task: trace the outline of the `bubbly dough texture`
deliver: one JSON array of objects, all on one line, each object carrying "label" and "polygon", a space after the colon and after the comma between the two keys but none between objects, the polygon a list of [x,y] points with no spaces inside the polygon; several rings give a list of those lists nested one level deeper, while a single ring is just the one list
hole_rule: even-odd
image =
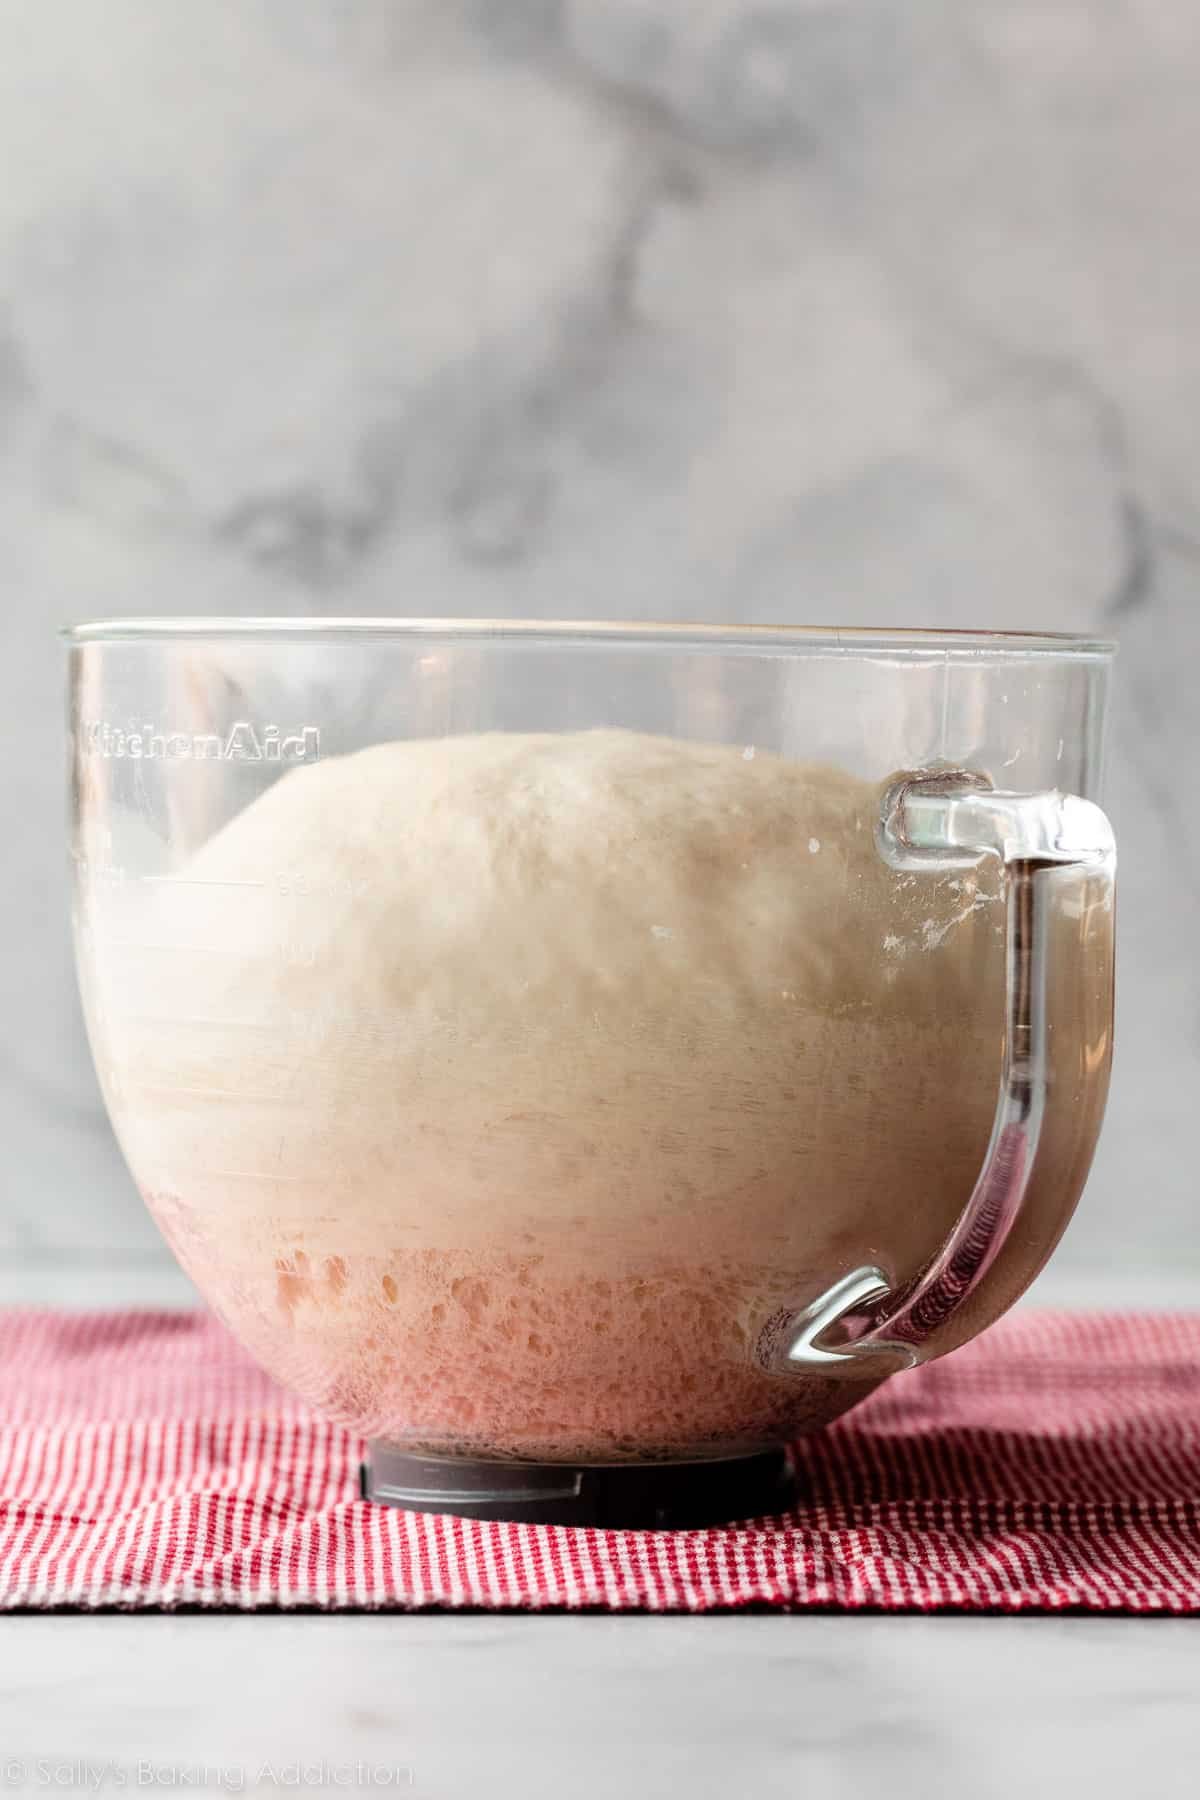
[{"label": "bubbly dough texture", "polygon": [[163,1228],[202,1289],[266,1366],[359,1431],[432,1451],[598,1460],[715,1454],[774,1443],[844,1410],[865,1387],[764,1373],[754,1346],[779,1307],[805,1303],[849,1265],[879,1258],[902,1278],[924,1264],[961,1208],[983,1154],[995,1097],[1002,1018],[1003,914],[996,872],[902,875],[884,866],[873,840],[879,790],[840,771],[732,748],[607,731],[387,744],[289,772],[201,848],[178,882],[160,884],[138,920],[140,995],[123,969],[110,1098],[131,1163]]}]

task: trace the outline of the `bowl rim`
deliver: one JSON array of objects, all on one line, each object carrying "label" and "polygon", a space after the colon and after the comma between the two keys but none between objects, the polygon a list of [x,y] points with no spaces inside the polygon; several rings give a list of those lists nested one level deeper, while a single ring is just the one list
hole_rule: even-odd
[{"label": "bowl rim", "polygon": [[1109,659],[1117,652],[1115,640],[1067,632],[942,628],[900,628],[757,624],[721,624],[651,621],[348,616],[187,616],[120,617],[63,625],[58,635],[70,647],[93,643],[231,639],[272,641],[383,638],[513,639],[521,641],[646,643],[769,652],[798,651],[851,654],[930,655],[975,658],[1006,655]]}]

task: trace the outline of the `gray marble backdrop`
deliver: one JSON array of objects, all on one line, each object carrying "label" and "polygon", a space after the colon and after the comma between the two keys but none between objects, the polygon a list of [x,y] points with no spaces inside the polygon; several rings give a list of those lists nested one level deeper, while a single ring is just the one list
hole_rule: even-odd
[{"label": "gray marble backdrop", "polygon": [[1196,823],[1200,530],[1200,12],[1186,0],[36,0],[0,0],[0,606],[3,624],[2,917],[0,921],[0,1255],[12,1270],[63,1258],[95,1272],[97,1298],[123,1267],[165,1258],[110,1141],[82,1039],[64,924],[59,621],[125,612],[421,612],[1105,629],[1122,644],[1108,799],[1122,845],[1120,1053],[1109,1127],[1084,1207],[1060,1256],[1084,1278],[1200,1265],[1194,1138],[1200,1107],[1200,835]]}]

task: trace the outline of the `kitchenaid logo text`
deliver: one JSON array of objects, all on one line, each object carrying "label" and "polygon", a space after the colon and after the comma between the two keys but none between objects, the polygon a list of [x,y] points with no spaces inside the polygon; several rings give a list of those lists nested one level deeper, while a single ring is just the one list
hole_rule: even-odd
[{"label": "kitchenaid logo text", "polygon": [[139,728],[119,728],[103,720],[84,723],[81,732],[83,751],[88,755],[116,759],[271,762],[284,763],[316,762],[320,754],[320,731],[316,725],[305,725],[289,734],[273,723],[257,726],[249,721],[236,722],[227,733],[162,732],[149,723]]}]

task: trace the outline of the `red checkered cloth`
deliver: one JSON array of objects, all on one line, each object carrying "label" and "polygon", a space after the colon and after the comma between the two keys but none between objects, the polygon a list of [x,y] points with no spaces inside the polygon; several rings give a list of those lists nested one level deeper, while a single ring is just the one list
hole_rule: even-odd
[{"label": "red checkered cloth", "polygon": [[0,1606],[15,1607],[416,1608],[593,1608],[698,1611],[735,1608],[1198,1613],[1200,1601],[1200,1316],[1019,1312],[949,1359],[895,1379],[846,1420],[797,1447],[804,1504],[796,1513],[715,1529],[647,1533],[475,1522],[375,1506],[358,1498],[359,1441],[281,1392],[207,1315],[146,1313],[72,1315],[27,1311],[0,1315]]}]

